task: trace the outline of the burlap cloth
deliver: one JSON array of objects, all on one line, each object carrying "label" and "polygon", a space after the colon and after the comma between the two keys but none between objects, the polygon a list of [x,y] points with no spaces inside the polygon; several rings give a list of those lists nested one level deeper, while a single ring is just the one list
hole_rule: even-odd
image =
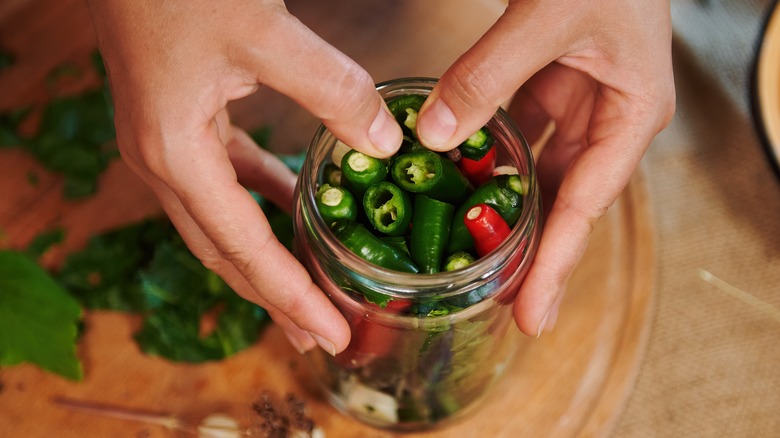
[{"label": "burlap cloth", "polygon": [[653,204],[657,232],[658,262],[656,306],[649,343],[636,386],[614,432],[614,437],[780,437],[780,281],[780,186],[753,122],[750,93],[754,59],[766,16],[774,2],[762,0],[680,0],[671,2],[675,35],[673,44],[678,102],[676,116],[670,127],[657,137],[643,163]]}]

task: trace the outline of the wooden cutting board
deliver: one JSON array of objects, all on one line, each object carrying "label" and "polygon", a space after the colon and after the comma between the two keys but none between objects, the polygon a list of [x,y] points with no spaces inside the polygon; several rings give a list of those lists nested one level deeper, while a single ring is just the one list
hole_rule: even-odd
[{"label": "wooden cutting board", "polygon": [[[618,417],[632,388],[645,345],[652,307],[654,268],[653,232],[644,181],[639,173],[612,209],[597,227],[583,261],[575,272],[555,330],[535,340],[516,334],[521,350],[509,369],[505,380],[472,416],[448,429],[424,436],[434,437],[465,436],[506,437],[527,436],[568,437],[605,435]],[[214,412],[227,412],[237,418],[251,418],[251,406],[266,390],[280,399],[291,393],[306,402],[312,419],[331,437],[385,437],[393,434],[373,430],[339,414],[321,398],[307,369],[305,358],[292,349],[276,326],[266,329],[257,345],[225,361],[200,365],[176,364],[140,353],[131,337],[139,325],[138,318],[118,313],[96,312],[85,315],[86,328],[78,351],[86,371],[83,382],[69,382],[26,364],[0,371],[0,436],[23,437],[143,436],[147,437],[170,436],[165,428],[69,411],[51,402],[58,397],[90,402],[105,403],[132,409],[169,413],[198,418]],[[110,210],[115,200],[106,194],[65,213],[70,217],[87,217],[84,212],[102,207]],[[107,177],[123,180],[122,187],[143,191],[141,185],[127,186],[133,177],[118,166]],[[113,207],[129,211],[130,204],[121,204]]]},{"label": "wooden cutting board", "polygon": [[[576,270],[555,331],[536,340],[516,335],[522,348],[503,382],[473,415],[448,429],[423,436],[548,437],[600,436],[608,433],[631,392],[646,341],[651,314],[655,268],[654,230],[645,184],[640,172],[596,229],[582,264]],[[139,353],[131,337],[140,320],[124,314],[95,312],[85,315],[86,328],[78,352],[86,370],[84,382],[69,382],[26,364],[0,370],[0,437],[78,437],[91,436],[170,437],[166,428],[71,411],[53,403],[59,397],[152,412],[167,412],[195,419],[219,411],[241,418],[252,418],[251,404],[265,391],[280,399],[291,393],[304,401],[314,422],[330,437],[387,437],[393,434],[371,429],[338,413],[319,396],[302,356],[298,355],[274,326],[267,328],[255,346],[227,360],[203,365],[176,364]],[[324,14],[322,2],[287,1],[288,7],[324,37],[362,63],[378,80],[415,75],[437,76],[492,23],[501,10],[501,1],[333,1]],[[38,232],[60,225],[68,230],[67,240],[43,261],[48,266],[56,266],[65,253],[83,245],[90,234],[161,212],[151,192],[120,162],[113,164],[102,178],[100,194],[81,202],[63,202],[60,179],[47,173],[21,151],[0,150],[0,227],[4,233],[1,246],[23,248]],[[45,78],[51,69],[67,61],[85,65],[95,43],[83,3],[76,0],[8,0],[0,4],[0,45],[20,55],[16,67],[0,74],[0,109],[38,101],[46,97]],[[234,122],[249,129],[268,122],[275,126],[278,150],[298,150],[309,141],[317,122],[281,97],[265,90],[232,106]],[[338,23],[321,18],[345,13],[358,25],[347,35]],[[32,171],[37,177],[34,187],[27,180]]]}]

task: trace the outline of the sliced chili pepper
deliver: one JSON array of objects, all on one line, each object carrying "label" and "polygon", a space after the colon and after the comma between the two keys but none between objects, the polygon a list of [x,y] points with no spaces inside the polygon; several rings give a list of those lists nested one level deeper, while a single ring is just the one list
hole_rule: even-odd
[{"label": "sliced chili pepper", "polygon": [[464,251],[457,251],[449,255],[445,260],[443,267],[443,271],[448,272],[463,268],[473,263],[476,259],[470,252]]},{"label": "sliced chili pepper", "polygon": [[460,145],[458,147],[463,157],[474,160],[478,160],[485,156],[493,146],[494,138],[487,129],[488,128],[483,127],[473,134],[465,141]]},{"label": "sliced chili pepper", "polygon": [[342,176],[342,183],[351,190],[354,196],[358,199],[362,199],[366,189],[373,184],[385,180],[387,176],[387,167],[384,161],[377,158],[366,155],[354,149],[348,152],[343,156],[341,164]]},{"label": "sliced chili pepper", "polygon": [[448,243],[448,252],[452,253],[459,250],[469,250],[474,247],[474,243],[463,222],[464,217],[468,209],[478,204],[483,203],[491,206],[501,215],[510,227],[516,223],[522,211],[523,203],[523,196],[527,191],[527,184],[520,175],[499,175],[492,178],[477,188],[460,206],[455,213]]},{"label": "sliced chili pepper", "polygon": [[338,240],[356,255],[371,263],[384,268],[401,272],[418,273],[419,269],[408,255],[404,254],[402,251],[383,241],[358,222],[338,221],[333,227],[333,231]]},{"label": "sliced chili pepper", "polygon": [[430,150],[420,150],[399,155],[392,161],[390,173],[396,184],[403,189],[413,193],[423,194],[442,201],[456,203],[466,197],[470,190],[469,182],[453,162]]},{"label": "sliced chili pepper", "polygon": [[424,195],[416,195],[414,203],[414,210],[410,242],[410,255],[423,273],[433,273],[440,272],[453,215],[455,209],[453,205]]},{"label": "sliced chili pepper", "polygon": [[383,239],[382,240],[400,250],[409,256],[410,252],[408,247],[407,238],[404,236],[383,236],[379,238]]},{"label": "sliced chili pepper", "polygon": [[[381,324],[377,322],[358,317],[351,322],[351,340],[346,349],[335,357],[338,363],[349,368],[362,367],[377,357],[386,357],[394,348],[400,332],[395,328]],[[412,302],[408,300],[395,298],[390,301],[383,308],[374,304],[369,303],[365,304],[369,309],[379,312],[393,314],[402,314],[412,307]]]},{"label": "sliced chili pepper", "polygon": [[363,199],[363,208],[370,223],[377,231],[390,236],[399,236],[407,232],[413,216],[412,200],[411,196],[389,181],[382,181],[367,187]]},{"label": "sliced chili pepper", "polygon": [[[427,96],[419,94],[408,94],[392,99],[387,102],[388,108],[391,113],[398,123],[405,127],[404,122],[408,115],[407,109],[412,109],[415,113],[419,112],[422,105],[426,101]],[[414,134],[414,130],[410,131]]]},{"label": "sliced chili pepper", "polygon": [[483,257],[499,246],[509,235],[511,230],[508,224],[498,212],[486,204],[479,204],[470,208],[467,212],[464,218],[464,222],[467,229],[473,238],[476,252],[479,257]]},{"label": "sliced chili pepper", "polygon": [[340,220],[347,220],[352,221],[357,220],[358,206],[352,194],[342,187],[333,187],[328,184],[323,184],[316,193],[315,198],[317,209],[325,222],[329,225]]},{"label": "sliced chili pepper", "polygon": [[472,184],[476,187],[481,185],[492,177],[495,168],[497,155],[496,148],[494,145],[483,157],[477,160],[471,159],[463,156],[457,163],[458,167]]},{"label": "sliced chili pepper", "polygon": [[409,137],[404,137],[402,144],[398,151],[397,155],[400,155],[421,150],[429,150],[424,146],[417,140]]},{"label": "sliced chili pepper", "polygon": [[327,163],[323,168],[322,181],[332,187],[336,187],[341,186],[341,168],[333,163]]}]

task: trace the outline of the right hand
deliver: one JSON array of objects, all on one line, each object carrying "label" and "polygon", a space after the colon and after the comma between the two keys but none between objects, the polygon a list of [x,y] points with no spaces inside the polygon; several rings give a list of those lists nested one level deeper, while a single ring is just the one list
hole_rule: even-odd
[{"label": "right hand", "polygon": [[227,102],[252,94],[262,83],[289,97],[318,117],[340,140],[365,153],[379,157],[391,156],[401,144],[401,129],[388,113],[370,75],[346,56],[322,40],[287,11],[282,0],[228,0],[217,2],[202,0],[88,0],[114,100],[117,141],[124,160],[154,190],[163,207],[193,253],[243,297],[265,308],[300,352],[318,345],[333,355],[347,347],[351,333],[345,320],[311,279],[301,264],[276,240],[260,208],[240,183],[231,158],[242,169],[253,173],[254,188],[289,211],[295,177],[269,155],[254,147],[246,134],[231,125],[226,108]]}]

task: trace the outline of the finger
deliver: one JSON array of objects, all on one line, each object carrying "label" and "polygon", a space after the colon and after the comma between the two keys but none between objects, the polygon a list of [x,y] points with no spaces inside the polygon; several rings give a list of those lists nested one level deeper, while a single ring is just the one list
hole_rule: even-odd
[{"label": "finger", "polygon": [[261,30],[254,29],[245,35],[256,35],[255,47],[274,47],[272,51],[255,51],[245,54],[243,61],[247,68],[256,73],[258,82],[262,82],[293,99],[320,119],[336,137],[353,148],[370,155],[383,158],[391,156],[400,146],[402,139],[401,128],[390,114],[383,100],[376,90],[374,81],[368,73],[355,62],[320,38],[294,17],[286,12],[277,11],[265,24]]},{"label": "finger", "polygon": [[[418,134],[422,143],[431,149],[445,151],[455,147],[487,122],[503,102],[507,101],[520,86],[537,71],[562,55],[574,30],[560,24],[561,17],[573,14],[563,9],[575,7],[577,2],[551,2],[544,8],[537,8],[535,2],[522,2],[511,2],[505,12],[474,46],[465,53],[444,73],[421,109],[417,124]],[[562,29],[567,31],[545,33],[544,29]]]},{"label": "finger", "polygon": [[566,171],[571,163],[588,144],[589,125],[594,106],[594,99],[598,86],[596,82],[586,74],[554,62],[538,72],[525,83],[512,101],[508,111],[512,119],[516,121],[523,134],[530,132],[529,141],[533,143],[544,130],[549,119],[554,122],[556,129],[540,151],[535,151],[537,174],[546,208],[551,206]]},{"label": "finger", "polygon": [[[138,169],[135,162],[129,161],[131,166],[153,190],[160,201],[163,208],[187,244],[189,249],[201,260],[207,260],[211,257],[207,254],[218,254],[218,250],[194,222],[175,195],[160,179],[149,173]],[[223,264],[213,269],[238,295],[262,307],[282,330],[292,345],[301,353],[309,350],[315,346],[316,342],[308,332],[301,329],[286,315],[274,307],[261,296],[257,294],[250,284],[245,280],[235,267],[230,264]]]},{"label": "finger", "polygon": [[[587,148],[582,150],[568,168],[545,223],[543,235],[535,258],[515,303],[515,317],[520,328],[526,334],[537,336],[550,316],[555,301],[564,293],[571,274],[585,252],[593,228],[621,193],[651,140],[657,132],[655,126],[647,126],[642,122],[649,116],[629,103],[623,105],[613,102],[624,118],[618,131],[610,130],[603,138],[591,137]],[[608,95],[615,93],[604,89],[603,92]]]},{"label": "finger", "polygon": [[232,138],[227,144],[227,149],[230,160],[237,174],[238,180],[241,184],[258,192],[288,214],[292,212],[292,203],[297,177],[287,166],[272,153],[259,147],[245,131],[234,127],[234,134]]},{"label": "finger", "polygon": [[216,123],[211,123],[180,143],[171,145],[169,150],[189,150],[188,154],[165,154],[162,158],[156,155],[164,152],[147,151],[145,156],[164,185],[156,184],[156,190],[170,216],[194,253],[211,270],[230,279],[234,268],[251,287],[251,291],[242,293],[246,298],[256,302],[263,300],[284,314],[300,328],[310,333],[321,347],[333,355],[345,348],[349,340],[349,329],[343,317],[313,282],[304,268],[276,239],[262,211],[246,189],[239,184],[224,147],[220,141]]}]

